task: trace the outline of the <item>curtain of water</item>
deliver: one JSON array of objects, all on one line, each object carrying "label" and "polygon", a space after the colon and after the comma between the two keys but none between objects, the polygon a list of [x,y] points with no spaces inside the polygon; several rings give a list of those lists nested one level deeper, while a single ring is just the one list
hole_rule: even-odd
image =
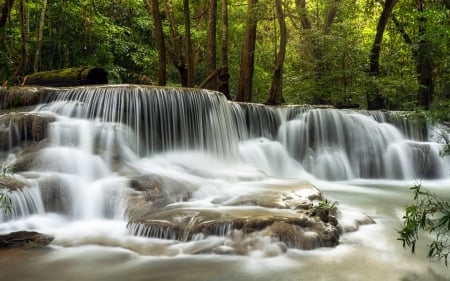
[{"label": "curtain of water", "polygon": [[230,109],[225,98],[218,93],[205,90],[127,86],[117,87],[78,88],[61,92],[53,103],[38,109],[51,111],[71,117],[97,119],[103,122],[109,122],[126,124],[129,128],[130,135],[134,134],[136,153],[141,156],[151,155],[158,152],[193,149],[213,154],[222,158],[237,158],[237,136],[236,127],[232,122]]},{"label": "curtain of water", "polygon": [[[50,110],[67,116],[99,120],[103,124],[124,124],[123,130],[124,138],[116,144],[104,144],[105,151],[118,146],[125,151],[127,146],[139,156],[152,155],[159,152],[197,150],[213,154],[221,158],[236,159],[239,153],[244,161],[256,166],[261,166],[261,162],[280,163],[280,153],[276,153],[279,144],[310,173],[319,178],[330,180],[345,180],[355,178],[379,178],[402,179],[446,177],[448,161],[439,157],[439,145],[425,142],[427,136],[422,125],[409,122],[403,113],[371,111],[347,111],[328,108],[313,108],[309,106],[296,106],[276,108],[257,104],[229,103],[218,93],[205,90],[128,86],[79,88],[63,91],[56,97],[56,101],[40,110]],[[268,139],[252,147],[253,155],[245,152],[240,144],[256,138]],[[279,172],[281,165],[271,164],[269,168]],[[291,163],[283,157],[282,163]],[[119,145],[127,141],[126,145]]]}]

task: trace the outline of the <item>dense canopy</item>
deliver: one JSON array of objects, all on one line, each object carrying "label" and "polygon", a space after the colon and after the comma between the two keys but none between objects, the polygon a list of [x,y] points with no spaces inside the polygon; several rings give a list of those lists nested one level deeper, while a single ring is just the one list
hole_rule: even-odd
[{"label": "dense canopy", "polygon": [[5,84],[20,84],[25,76],[35,72],[87,66],[104,68],[108,71],[110,83],[134,83],[202,87],[221,91],[231,99],[242,101],[264,102],[272,104],[291,103],[328,104],[339,107],[403,109],[427,108],[450,97],[450,4],[448,0],[257,0],[238,1],[216,0],[103,0],[99,1],[51,0],[0,0],[0,80]]}]

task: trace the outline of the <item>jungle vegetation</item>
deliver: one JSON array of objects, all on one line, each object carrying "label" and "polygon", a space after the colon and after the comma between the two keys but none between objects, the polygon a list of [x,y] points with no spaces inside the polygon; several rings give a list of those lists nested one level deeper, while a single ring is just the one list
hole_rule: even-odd
[{"label": "jungle vegetation", "polygon": [[208,88],[221,91],[231,100],[275,104],[327,104],[339,107],[402,109],[430,108],[450,98],[450,0],[442,0],[198,0],[192,1],[182,0],[0,0],[0,80],[5,84],[20,84],[25,76],[34,72],[84,66],[102,67],[108,71],[110,83],[137,83]]}]

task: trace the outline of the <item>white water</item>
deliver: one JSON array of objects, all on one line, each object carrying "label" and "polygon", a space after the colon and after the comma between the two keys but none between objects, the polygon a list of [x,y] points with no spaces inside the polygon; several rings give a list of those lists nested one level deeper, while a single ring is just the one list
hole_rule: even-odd
[{"label": "white water", "polygon": [[[213,101],[194,93],[192,100],[166,97],[158,91],[159,114],[171,111],[160,121],[166,125],[183,123],[177,132],[159,128],[153,120],[149,126],[137,116],[143,111],[148,115],[156,114],[156,105],[140,106],[138,100],[133,100],[133,109],[113,110],[108,106],[127,107],[116,100],[115,104],[103,107],[104,114],[87,100],[100,99],[96,94],[88,97],[85,91],[85,99],[81,102],[46,104],[41,110],[57,112],[57,120],[49,128],[50,146],[41,150],[33,171],[14,175],[32,183],[21,192],[12,192],[15,208],[12,218],[0,217],[0,232],[28,229],[55,235],[50,250],[0,255],[0,280],[277,280],[450,280],[450,270],[441,264],[433,263],[426,259],[426,239],[422,240],[416,255],[411,255],[396,239],[404,206],[411,201],[412,195],[408,188],[419,180],[419,175],[428,175],[431,179],[421,181],[424,186],[446,198],[450,198],[449,160],[438,157],[438,144],[422,142],[407,138],[389,123],[379,123],[369,116],[332,110],[302,110],[295,119],[283,109],[245,109],[232,103],[228,108],[225,100]],[[199,237],[189,242],[132,236],[127,226],[125,199],[135,191],[127,187],[130,175],[157,175],[162,177],[164,187],[175,203],[192,208],[220,210],[227,207],[216,202],[230,202],[240,195],[251,195],[263,191],[276,191],[305,179],[317,186],[329,200],[337,200],[343,214],[340,223],[349,228],[366,213],[377,222],[342,235],[338,247],[306,251],[289,249],[284,253],[275,242],[263,236],[242,237],[224,228],[224,236]],[[56,183],[65,200],[62,207],[65,212],[46,212],[35,182],[50,178]],[[247,250],[245,255],[198,254],[220,246],[224,250],[234,243],[244,244]],[[410,148],[426,146],[424,155],[432,169],[423,170],[414,160],[424,150]],[[200,103],[215,110],[207,111],[191,103]],[[183,195],[187,190],[191,196],[189,201],[183,201]],[[247,120],[260,119],[249,128]],[[131,92],[136,96],[143,90],[138,88]],[[97,110],[95,114],[88,113],[91,107]],[[108,95],[118,91],[107,88]],[[148,103],[153,98],[146,96],[143,100]],[[178,103],[175,109],[170,108],[170,103]],[[207,127],[197,126],[199,121]]]}]

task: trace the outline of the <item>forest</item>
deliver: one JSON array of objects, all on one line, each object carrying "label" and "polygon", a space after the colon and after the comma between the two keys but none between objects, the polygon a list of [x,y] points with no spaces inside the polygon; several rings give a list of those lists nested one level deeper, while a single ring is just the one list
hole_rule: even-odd
[{"label": "forest", "polygon": [[230,100],[271,104],[321,104],[344,108],[403,110],[428,109],[448,100],[450,96],[450,0],[444,0],[234,0],[99,0],[2,0],[0,4],[0,80],[6,85],[21,84],[25,76],[35,72],[83,66],[102,67],[108,71],[110,83],[131,83],[206,88],[223,92]]}]

